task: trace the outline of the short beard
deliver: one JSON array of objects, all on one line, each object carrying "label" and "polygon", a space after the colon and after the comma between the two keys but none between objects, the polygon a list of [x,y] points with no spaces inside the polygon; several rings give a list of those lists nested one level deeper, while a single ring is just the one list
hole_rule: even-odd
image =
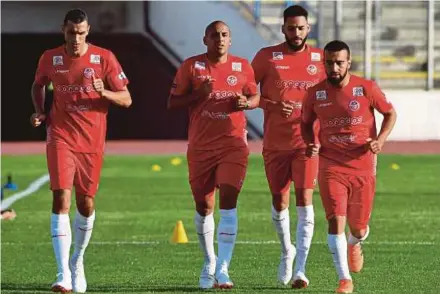
[{"label": "short beard", "polygon": [[335,85],[339,85],[341,81],[343,81],[345,77],[346,77],[348,73],[348,68],[345,73],[339,78],[332,78],[329,76],[328,75],[327,79],[331,84],[337,86]]},{"label": "short beard", "polygon": [[286,37],[288,36],[285,36],[286,42],[289,48],[293,51],[301,51],[304,47],[306,43],[308,36],[305,37],[300,45],[296,45],[290,42],[290,40]]}]

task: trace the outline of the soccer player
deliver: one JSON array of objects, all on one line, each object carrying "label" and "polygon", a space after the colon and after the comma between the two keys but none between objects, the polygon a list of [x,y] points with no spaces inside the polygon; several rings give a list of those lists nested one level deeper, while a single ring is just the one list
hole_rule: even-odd
[{"label": "soccer player", "polygon": [[[359,272],[363,266],[363,256],[361,246],[361,242],[365,240],[369,233],[369,221],[372,211],[376,180],[376,169],[377,155],[381,150],[395,123],[397,115],[392,105],[387,99],[375,82],[350,74],[349,70],[351,63],[349,47],[343,42],[338,40],[328,43],[324,48],[327,79],[310,89],[303,107],[302,128],[302,134],[308,146],[307,151],[308,156],[315,157],[319,154],[319,174],[318,179],[321,197],[328,222],[328,243],[339,278],[339,286],[335,292],[342,293],[352,293],[354,287],[350,272]],[[379,112],[385,117],[378,135],[376,129],[374,110]],[[313,126],[315,119],[319,119],[320,125],[319,139],[321,146],[314,141],[315,136]],[[347,256],[347,240],[344,233],[347,221],[350,232],[348,239],[348,259]]]},{"label": "soccer player", "polygon": [[[127,88],[128,81],[120,65],[112,52],[85,42],[90,29],[87,15],[83,10],[75,9],[67,12],[62,26],[65,42],[62,46],[45,51],[40,59],[32,88],[32,95],[35,111],[30,120],[33,127],[38,127],[45,119],[47,123],[47,161],[50,178],[50,187],[53,192],[53,200],[51,220],[51,231],[53,247],[57,264],[57,278],[52,287],[53,292],[67,292],[72,290],[79,293],[85,292],[87,287],[84,271],[84,253],[91,237],[95,218],[95,208],[94,197],[97,192],[102,164],[106,131],[106,117],[110,103],[123,107],[129,107],[133,101]],[[72,240],[69,216],[72,188],[75,187],[77,208],[74,225],[75,237],[74,251],[69,263],[69,254]],[[54,100],[50,110],[44,109],[45,87],[53,82]]]},{"label": "soccer player", "polygon": [[[246,120],[243,110],[257,108],[259,103],[253,70],[248,60],[228,54],[231,43],[231,30],[223,21],[214,21],[206,27],[203,42],[207,48],[206,53],[191,57],[185,60],[177,71],[171,90],[168,103],[169,108],[187,106],[190,113],[188,156],[189,180],[196,208],[195,225],[200,245],[205,258],[199,281],[201,288],[208,289],[217,286],[221,288],[233,288],[233,283],[229,276],[228,271],[233,252],[237,231],[237,199],[246,174],[248,159]],[[219,193],[220,220],[218,227],[218,258],[216,257],[214,247],[214,233],[215,227],[213,213],[215,202],[215,191],[217,186]]]},{"label": "soccer player", "polygon": [[[306,146],[302,139],[300,127],[302,102],[308,88],[324,79],[325,75],[322,50],[310,46],[305,43],[311,28],[308,22],[308,12],[300,6],[295,5],[287,8],[284,12],[284,22],[282,29],[286,41],[281,44],[261,49],[256,55],[252,63],[255,72],[256,82],[260,84],[261,96],[260,107],[264,109],[264,134],[263,153],[266,175],[272,196],[272,220],[281,242],[282,253],[278,271],[278,280],[285,285],[292,281],[292,288],[307,288],[309,281],[305,274],[305,266],[311,243],[314,229],[314,212],[312,200],[314,186],[316,182],[318,167],[318,159],[305,157]],[[295,188],[297,219],[296,248],[291,244],[289,207],[290,197],[290,187],[293,180]],[[292,268],[296,254],[296,261],[292,280]]]}]

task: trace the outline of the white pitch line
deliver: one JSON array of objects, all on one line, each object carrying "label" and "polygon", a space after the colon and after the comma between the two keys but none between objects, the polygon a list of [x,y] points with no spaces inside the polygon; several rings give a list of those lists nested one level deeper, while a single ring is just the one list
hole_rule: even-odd
[{"label": "white pitch line", "polygon": [[26,189],[20,192],[14,194],[5,199],[1,202],[1,208],[2,210],[6,209],[12,205],[15,202],[35,192],[41,188],[45,183],[49,181],[49,176],[50,175],[46,174],[31,183]]},{"label": "white pitch line", "polygon": [[[103,245],[116,245],[120,246],[129,245],[149,245],[170,244],[166,241],[97,241],[93,241],[89,244],[98,246]],[[401,245],[405,246],[409,245],[424,246],[433,246],[437,244],[434,242],[426,241],[422,242],[410,241],[380,241],[376,242],[364,242],[365,244],[370,245]],[[259,240],[254,241],[237,241],[236,244],[245,245],[264,245],[279,244],[279,241],[271,240]],[[48,245],[53,244],[50,242],[33,242],[29,243],[11,242],[2,242],[1,245]],[[316,241],[311,244],[318,245],[322,245],[327,244],[327,242],[321,241]],[[198,244],[198,241],[189,241],[188,244]]]}]

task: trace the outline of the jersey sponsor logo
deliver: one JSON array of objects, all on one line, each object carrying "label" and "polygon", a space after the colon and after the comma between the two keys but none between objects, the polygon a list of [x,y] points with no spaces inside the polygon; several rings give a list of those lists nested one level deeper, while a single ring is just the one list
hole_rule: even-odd
[{"label": "jersey sponsor logo", "polygon": [[351,111],[355,111],[359,110],[360,106],[360,103],[356,100],[351,100],[349,103],[349,108]]},{"label": "jersey sponsor logo", "polygon": [[89,104],[83,104],[77,105],[67,104],[66,107],[66,111],[71,112],[76,112],[87,111],[91,109],[93,107]]},{"label": "jersey sponsor logo", "polygon": [[355,97],[360,96],[364,96],[363,89],[363,87],[354,87],[352,91],[353,91],[353,96]]},{"label": "jersey sponsor logo", "polygon": [[363,118],[362,116],[359,116],[355,117],[337,117],[332,119],[326,120],[322,123],[323,128],[334,127],[352,126],[361,124],[363,120]]},{"label": "jersey sponsor logo", "polygon": [[217,100],[224,99],[236,96],[236,93],[231,91],[221,91],[217,90],[215,91],[214,91],[209,94],[209,98],[212,98]]},{"label": "jersey sponsor logo", "polygon": [[276,69],[285,70],[290,69],[290,66],[278,65],[275,66]]},{"label": "jersey sponsor logo", "polygon": [[327,98],[327,94],[325,90],[319,90],[321,91],[317,91],[316,94],[316,99],[319,100],[326,100]]},{"label": "jersey sponsor logo", "polygon": [[90,63],[95,64],[100,64],[100,55],[96,55],[92,54],[90,56]]},{"label": "jersey sponsor logo", "polygon": [[63,65],[63,56],[53,56],[53,65],[55,66],[59,65]]},{"label": "jersey sponsor logo", "polygon": [[312,52],[311,55],[311,60],[314,61],[321,61],[321,54],[317,52]]},{"label": "jersey sponsor logo", "polygon": [[240,62],[232,62],[232,71],[242,72],[240,71],[242,71],[242,63]]},{"label": "jersey sponsor logo", "polygon": [[195,69],[205,70],[206,68],[205,64],[204,62],[196,61],[195,62]]},{"label": "jersey sponsor logo", "polygon": [[94,73],[95,73],[93,68],[85,68],[84,71],[84,77],[88,79],[91,79],[93,77]]},{"label": "jersey sponsor logo", "polygon": [[232,75],[231,75],[227,77],[227,82],[229,86],[234,86],[236,85],[238,81],[237,77],[236,77]]},{"label": "jersey sponsor logo", "polygon": [[283,53],[281,52],[272,52],[273,56],[273,60],[283,60]]},{"label": "jersey sponsor logo", "polygon": [[127,79],[127,78],[124,72],[120,72],[117,77],[119,78],[117,79],[124,80],[122,79]]},{"label": "jersey sponsor logo", "polygon": [[315,83],[311,81],[304,81],[284,80],[276,80],[275,83],[276,87],[279,88],[284,89],[282,88],[287,88],[294,89],[292,88],[301,89],[307,89],[315,85]]},{"label": "jersey sponsor logo", "polygon": [[341,135],[331,135],[328,139],[329,142],[334,143],[354,143],[356,139],[356,135],[354,134],[343,134]]},{"label": "jersey sponsor logo", "polygon": [[213,112],[206,110],[204,110],[201,114],[202,117],[205,117],[217,120],[225,120],[229,118],[229,117],[228,113],[224,112]]},{"label": "jersey sponsor logo", "polygon": [[315,75],[317,72],[318,71],[316,66],[312,64],[311,64],[307,66],[307,72],[311,75]]},{"label": "jersey sponsor logo", "polygon": [[330,102],[327,102],[329,103],[321,103],[316,106],[321,108],[322,107],[327,107],[332,105],[334,103]]},{"label": "jersey sponsor logo", "polygon": [[66,93],[88,93],[94,91],[94,89],[92,85],[91,84],[89,85],[58,85],[54,88],[57,92]]}]

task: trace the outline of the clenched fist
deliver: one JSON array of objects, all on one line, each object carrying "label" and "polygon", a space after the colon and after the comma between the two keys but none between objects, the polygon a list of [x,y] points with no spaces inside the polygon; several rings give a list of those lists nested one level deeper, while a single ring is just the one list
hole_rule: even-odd
[{"label": "clenched fist", "polygon": [[37,127],[41,125],[41,123],[45,120],[46,116],[45,114],[41,113],[33,113],[30,118],[30,122],[33,127]]}]

